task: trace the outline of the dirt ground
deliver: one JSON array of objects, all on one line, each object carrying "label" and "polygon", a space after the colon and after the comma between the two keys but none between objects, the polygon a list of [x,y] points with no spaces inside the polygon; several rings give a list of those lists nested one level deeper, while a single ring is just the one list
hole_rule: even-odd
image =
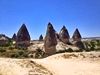
[{"label": "dirt ground", "polygon": [[79,53],[64,53],[53,55],[43,59],[18,59],[4,58],[0,58],[0,75],[100,75],[100,52],[83,52]]}]

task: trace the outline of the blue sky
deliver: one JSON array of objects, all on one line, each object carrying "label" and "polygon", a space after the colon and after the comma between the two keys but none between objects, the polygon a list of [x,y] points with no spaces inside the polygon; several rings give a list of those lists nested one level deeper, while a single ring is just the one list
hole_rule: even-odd
[{"label": "blue sky", "polygon": [[69,32],[70,36],[72,36],[76,28],[78,28],[82,36],[85,37],[100,36],[100,0],[0,0],[0,33],[6,34],[6,35],[10,37],[14,34],[12,33],[17,33],[18,29],[20,28],[23,23],[25,23],[27,27],[32,38],[33,39],[38,39],[38,38],[42,33],[44,37],[45,35],[48,22],[51,22],[53,25],[56,31],[59,32],[63,25],[65,25]]}]

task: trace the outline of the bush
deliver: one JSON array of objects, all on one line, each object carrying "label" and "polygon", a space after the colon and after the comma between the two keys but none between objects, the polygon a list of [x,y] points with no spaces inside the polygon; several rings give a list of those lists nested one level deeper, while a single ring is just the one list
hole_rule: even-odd
[{"label": "bush", "polygon": [[65,50],[59,50],[59,51],[55,53],[65,53],[67,51]]},{"label": "bush", "polygon": [[14,58],[18,58],[19,56],[19,54],[17,53],[11,53],[9,57]]},{"label": "bush", "polygon": [[63,53],[68,52],[72,52],[74,51],[70,48],[64,50],[60,50],[57,52],[55,53]]},{"label": "bush", "polygon": [[73,52],[73,49],[69,48],[68,47],[67,52]]},{"label": "bush", "polygon": [[10,50],[14,50],[16,48],[13,46],[9,46],[8,49]]},{"label": "bush", "polygon": [[36,49],[35,56],[35,58],[43,58],[45,53],[45,51],[44,53],[41,49],[37,48],[39,49]]},{"label": "bush", "polygon": [[22,47],[20,46],[16,49],[21,50],[27,50],[27,47]]},{"label": "bush", "polygon": [[3,48],[0,48],[0,52],[2,53],[7,51]]},{"label": "bush", "polygon": [[100,40],[96,40],[97,46],[100,46]]}]

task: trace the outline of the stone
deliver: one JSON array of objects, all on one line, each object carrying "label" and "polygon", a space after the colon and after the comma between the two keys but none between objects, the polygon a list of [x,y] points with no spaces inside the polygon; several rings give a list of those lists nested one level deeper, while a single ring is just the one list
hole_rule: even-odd
[{"label": "stone", "polygon": [[15,41],[16,41],[17,36],[16,36],[15,32],[12,37],[12,40]]},{"label": "stone", "polygon": [[43,36],[41,35],[40,34],[39,41],[43,41]]},{"label": "stone", "polygon": [[61,41],[66,44],[70,43],[69,42],[70,37],[68,31],[65,26],[63,26],[59,34],[59,37],[60,41]]},{"label": "stone", "polygon": [[0,46],[4,46],[9,45],[9,42],[10,38],[4,34],[0,34]]},{"label": "stone", "polygon": [[81,41],[81,37],[82,38],[80,33],[78,29],[76,29],[72,37],[73,41]]},{"label": "stone", "polygon": [[16,42],[16,46],[19,47],[21,46],[22,48],[22,46],[25,47],[29,46],[30,44],[30,39],[31,39],[28,31],[25,24],[23,24],[19,30],[17,34]]},{"label": "stone", "polygon": [[59,35],[56,31],[56,35],[58,41],[59,39]]},{"label": "stone", "polygon": [[84,45],[82,41],[75,41],[73,42],[74,46],[78,47],[80,49],[85,49]]},{"label": "stone", "polygon": [[44,41],[45,53],[49,55],[56,53],[56,49],[57,41],[56,33],[51,23],[48,23],[46,35]]},{"label": "stone", "polygon": [[83,42],[81,40],[82,37],[78,29],[76,29],[72,37],[73,39],[73,45],[79,48],[80,49],[85,49]]}]

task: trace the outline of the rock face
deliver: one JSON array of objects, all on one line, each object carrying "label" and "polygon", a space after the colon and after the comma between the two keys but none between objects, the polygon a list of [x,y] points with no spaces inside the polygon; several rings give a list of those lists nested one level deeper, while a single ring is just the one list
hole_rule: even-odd
[{"label": "rock face", "polygon": [[70,38],[68,31],[64,25],[59,34],[59,37],[60,41],[61,41],[66,44],[70,43],[69,42],[69,38]]},{"label": "rock face", "polygon": [[55,53],[56,51],[57,40],[55,31],[51,23],[48,23],[46,35],[44,41],[45,52],[50,55]]},{"label": "rock face", "polygon": [[17,48],[18,47],[21,46],[25,46],[26,47],[30,45],[30,36],[25,24],[23,24],[19,30],[17,34],[16,43]]},{"label": "rock face", "polygon": [[40,34],[39,41],[43,41],[43,36],[41,35]]},{"label": "rock face", "polygon": [[72,37],[73,39],[73,41],[81,41],[81,37],[82,38],[78,29],[76,29]]},{"label": "rock face", "polygon": [[12,40],[16,41],[17,36],[16,35],[14,32],[12,39]]}]

